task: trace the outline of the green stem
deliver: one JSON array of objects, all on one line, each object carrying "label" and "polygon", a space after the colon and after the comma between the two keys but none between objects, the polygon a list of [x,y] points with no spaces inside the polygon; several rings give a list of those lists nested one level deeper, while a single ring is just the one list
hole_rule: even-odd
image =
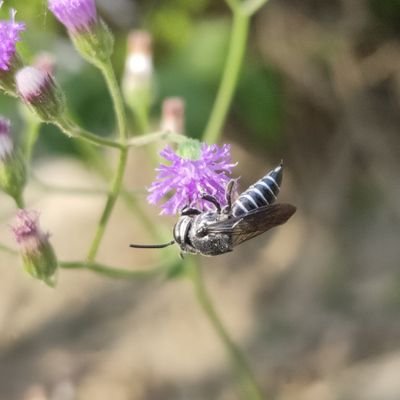
[{"label": "green stem", "polygon": [[245,14],[236,8],[233,13],[233,23],[229,48],[225,66],[221,82],[213,108],[203,136],[203,141],[210,143],[214,143],[218,141],[226,118],[229,107],[231,103],[237,82],[245,51],[249,28],[249,16]]},{"label": "green stem", "polygon": [[67,136],[83,140],[92,144],[120,149],[124,148],[124,145],[120,143],[113,140],[104,138],[93,134],[85,130],[79,126],[71,120],[67,118],[63,118],[53,123],[58,126]]},{"label": "green stem", "polygon": [[42,179],[38,177],[34,174],[30,175],[32,181],[36,183],[42,190],[46,191],[50,191],[73,195],[104,195],[108,194],[107,189],[101,189],[78,187],[62,186],[60,185],[50,184],[41,180]]},{"label": "green stem", "polygon": [[252,373],[252,372],[240,350],[239,349],[230,337],[215,309],[213,304],[206,290],[199,267],[192,258],[187,260],[188,266],[189,276],[194,286],[197,299],[202,308],[229,355],[240,382],[245,398],[253,400],[260,400],[264,399]]},{"label": "green stem", "polygon": [[14,198],[14,202],[15,200],[16,206],[20,209],[26,208],[25,207],[25,202],[22,193],[18,193]]},{"label": "green stem", "polygon": [[130,139],[127,143],[127,147],[138,147],[147,145],[158,141],[165,140],[170,141],[176,143],[181,143],[188,139],[188,138],[183,135],[171,132],[157,132],[151,133]]},{"label": "green stem", "polygon": [[32,158],[32,155],[34,146],[38,138],[38,137],[40,130],[41,125],[41,121],[35,118],[36,117],[32,117],[28,120],[27,118],[27,125],[28,123],[27,129],[25,145],[25,154],[26,164],[29,168]]},{"label": "green stem", "polygon": [[107,224],[120,191],[125,170],[127,162],[127,158],[128,152],[127,148],[125,148],[120,150],[120,154],[116,173],[114,179],[112,183],[111,189],[107,199],[106,204],[96,230],[95,236],[93,240],[86,260],[90,263],[94,260],[97,254]]},{"label": "green stem", "polygon": [[132,112],[133,112],[136,119],[137,125],[141,134],[146,134],[149,130],[149,110],[147,104],[139,104],[134,108],[132,108]]},{"label": "green stem", "polygon": [[[131,211],[135,213],[136,217],[153,237],[156,240],[162,241],[166,238],[160,235],[159,229],[147,215],[144,210],[135,193],[128,190],[122,184],[121,189],[121,196]],[[86,159],[101,177],[108,180],[112,177],[112,172],[107,163],[104,163],[104,160],[99,153],[92,151],[92,148],[83,143],[78,144],[81,153],[86,155],[87,153]]]},{"label": "green stem", "polygon": [[106,81],[112,100],[117,122],[120,141],[120,154],[117,168],[108,197],[93,240],[87,256],[87,261],[91,262],[95,259],[109,219],[116,201],[120,192],[126,167],[128,155],[128,148],[125,144],[127,136],[127,126],[125,109],[120,89],[117,81],[115,75],[111,60],[108,61],[100,65],[100,69]]},{"label": "green stem", "polygon": [[116,117],[119,135],[121,144],[125,143],[127,136],[127,122],[125,108],[120,88],[116,78],[114,70],[110,59],[108,61],[101,65],[100,69],[106,81],[112,100]]},{"label": "green stem", "polygon": [[90,270],[101,275],[111,278],[120,279],[130,279],[151,278],[156,276],[160,274],[164,271],[164,267],[155,267],[144,270],[130,270],[118,268],[111,267],[106,265],[94,262],[89,263],[81,262],[60,262],[59,265],[61,268],[68,269],[85,269]]}]

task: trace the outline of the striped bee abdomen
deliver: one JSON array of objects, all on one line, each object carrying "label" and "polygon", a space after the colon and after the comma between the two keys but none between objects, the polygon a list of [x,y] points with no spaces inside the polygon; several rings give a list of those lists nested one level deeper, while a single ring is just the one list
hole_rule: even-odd
[{"label": "striped bee abdomen", "polygon": [[235,217],[243,215],[252,210],[271,204],[275,201],[280,190],[280,186],[282,181],[283,169],[282,162],[280,165],[271,171],[241,194],[237,200],[233,203],[232,210],[232,215]]}]

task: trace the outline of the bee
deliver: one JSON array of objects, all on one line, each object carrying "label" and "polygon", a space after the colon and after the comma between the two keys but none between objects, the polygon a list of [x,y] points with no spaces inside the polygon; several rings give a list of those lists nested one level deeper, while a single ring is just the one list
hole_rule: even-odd
[{"label": "bee", "polygon": [[179,218],[173,229],[173,240],[167,243],[154,245],[147,245],[131,244],[130,247],[137,248],[163,248],[176,243],[180,248],[182,256],[187,253],[214,256],[233,251],[234,247],[265,232],[274,227],[284,223],[296,212],[296,207],[290,204],[272,204],[277,198],[282,181],[283,167],[282,163],[272,170],[242,193],[232,203],[232,194],[235,183],[234,179],[228,183],[226,191],[226,204],[224,208],[215,197],[204,193],[201,198],[214,206],[215,210],[211,211],[202,211],[196,208],[186,207],[182,210]]}]

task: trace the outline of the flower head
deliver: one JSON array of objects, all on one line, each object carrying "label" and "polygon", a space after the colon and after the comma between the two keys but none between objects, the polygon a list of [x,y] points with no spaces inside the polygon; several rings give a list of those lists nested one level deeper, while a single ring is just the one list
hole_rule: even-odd
[{"label": "flower head", "polygon": [[159,202],[166,196],[170,198],[162,205],[161,214],[174,214],[178,213],[186,206],[195,207],[201,210],[206,210],[211,208],[210,203],[201,198],[202,194],[206,194],[214,196],[223,207],[226,203],[225,195],[227,182],[229,182],[232,169],[236,164],[231,162],[230,151],[230,146],[225,144],[221,147],[214,145],[201,144],[196,141],[190,141],[178,150],[179,155],[168,146],[160,153],[162,157],[169,161],[169,165],[160,165],[157,169],[157,177],[149,189],[149,194],[148,199],[151,204],[155,204]]},{"label": "flower head", "polygon": [[[21,23],[15,21],[15,10],[11,10],[11,17],[9,21],[0,21],[0,71],[8,71],[16,53],[16,44],[20,39],[20,33],[25,29],[25,25]],[[0,2],[1,7],[2,2]]]},{"label": "flower head", "polygon": [[48,0],[48,8],[55,16],[66,28],[75,47],[84,58],[91,63],[99,67],[104,67],[104,63],[108,62],[113,50],[114,38],[107,26],[102,19],[98,17],[96,9],[95,0]]},{"label": "flower head", "polygon": [[63,94],[53,78],[48,72],[34,67],[29,66],[23,68],[17,72],[15,79],[18,93],[23,101],[44,121],[53,121],[60,117],[64,111],[65,105]]},{"label": "flower head", "polygon": [[17,213],[14,225],[12,227],[16,240],[19,245],[23,246],[23,250],[28,252],[36,250],[42,243],[48,239],[48,234],[42,232],[39,226],[39,213],[33,210],[29,211],[21,209]]},{"label": "flower head", "polygon": [[97,23],[97,14],[94,0],[48,0],[48,5],[49,9],[62,24],[72,33],[90,31],[92,26]]},{"label": "flower head", "polygon": [[19,246],[25,269],[29,274],[38,279],[42,280],[50,286],[54,286],[55,282],[55,274],[57,267],[57,260],[53,249],[49,241],[49,234],[42,231],[39,225],[39,212],[20,209],[17,213],[14,225],[11,227],[17,242]]}]

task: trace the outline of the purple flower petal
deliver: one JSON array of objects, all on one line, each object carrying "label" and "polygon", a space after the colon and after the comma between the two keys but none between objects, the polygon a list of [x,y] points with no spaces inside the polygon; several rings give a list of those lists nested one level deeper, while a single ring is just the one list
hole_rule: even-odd
[{"label": "purple flower petal", "polygon": [[94,0],[48,0],[48,8],[63,25],[72,33],[84,31],[90,31],[90,28],[96,23],[97,19],[96,5]]},{"label": "purple flower petal", "polygon": [[36,251],[40,246],[40,245],[48,240],[49,234],[42,231],[39,225],[39,214],[37,211],[31,210],[20,209],[17,213],[15,221],[12,227],[12,230],[15,236],[16,241],[20,245],[22,252],[29,252]]},{"label": "purple flower petal", "polygon": [[214,145],[208,145],[204,143],[201,146],[200,156],[198,160],[194,160],[183,158],[178,155],[168,146],[161,151],[160,155],[171,163],[168,165],[161,165],[156,169],[157,173],[156,179],[148,190],[149,191],[148,200],[152,205],[158,203],[166,196],[170,198],[161,206],[161,214],[177,214],[186,206],[195,207],[201,210],[209,210],[213,207],[209,202],[202,200],[201,195],[205,193],[212,195],[217,199],[222,206],[226,205],[226,185],[231,180],[230,176],[232,169],[236,164],[232,163],[230,153],[230,146],[225,144],[221,147]]},{"label": "purple flower petal", "polygon": [[11,15],[11,19],[8,21],[0,21],[0,70],[8,71],[13,58],[16,52],[16,44],[20,39],[20,34],[25,28],[25,24],[15,22],[15,12],[16,11],[12,10]]}]

